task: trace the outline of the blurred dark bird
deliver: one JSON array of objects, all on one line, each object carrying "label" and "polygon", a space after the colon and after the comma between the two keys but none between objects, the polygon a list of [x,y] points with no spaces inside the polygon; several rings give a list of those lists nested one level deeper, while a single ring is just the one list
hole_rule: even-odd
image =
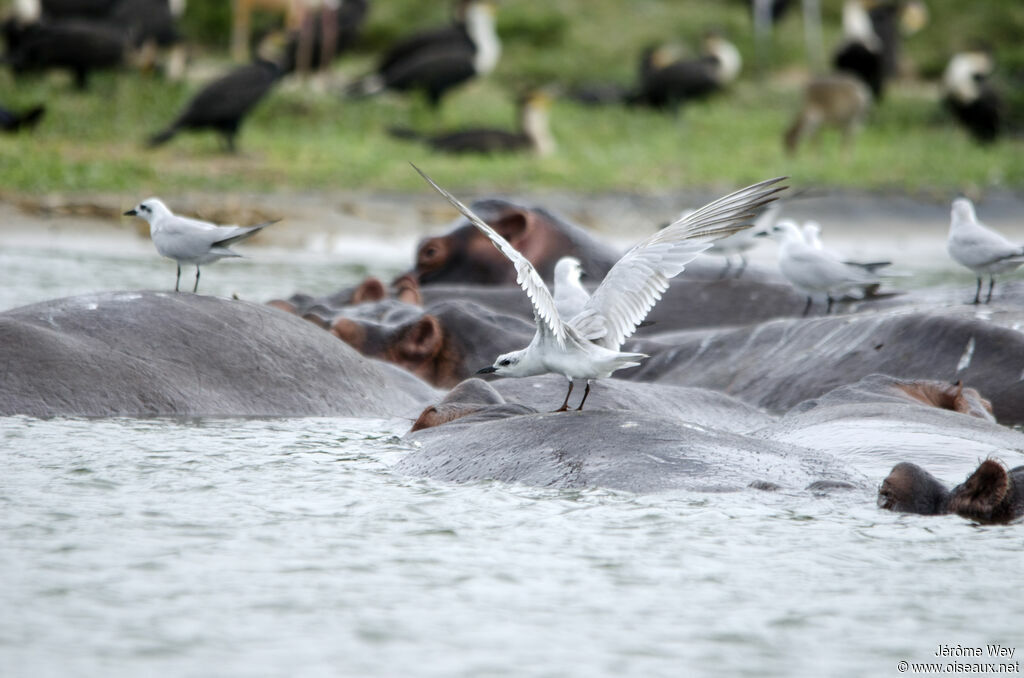
[{"label": "blurred dark bird", "polygon": [[994,61],[991,55],[982,51],[970,51],[954,55],[945,69],[942,86],[944,104],[975,141],[984,144],[995,142],[1001,133],[1003,112],[1003,100],[991,82],[991,76],[994,69]]},{"label": "blurred dark bird", "polygon": [[860,78],[870,89],[875,99],[881,100],[886,74],[882,40],[876,32],[863,0],[846,0],[843,6],[842,20],[843,32],[843,41],[833,55],[833,65],[839,72],[848,72]]},{"label": "blurred dark bird", "polygon": [[52,69],[70,70],[78,89],[86,89],[91,71],[117,68],[125,62],[128,48],[123,35],[106,24],[97,22],[71,21],[53,24],[37,23],[25,24],[11,17],[4,24],[3,31],[7,47],[4,59],[15,75]]},{"label": "blurred dark bird", "polygon": [[388,131],[394,137],[421,141],[436,151],[456,154],[475,153],[500,153],[530,150],[542,156],[553,153],[556,145],[550,130],[549,115],[551,100],[546,92],[536,91],[520,99],[519,106],[519,131],[512,131],[490,128],[473,128],[434,135],[424,135],[408,129],[393,128]]},{"label": "blurred dark bird", "polygon": [[733,44],[718,34],[709,34],[704,39],[702,55],[694,59],[677,58],[670,47],[648,47],[641,58],[640,81],[635,91],[627,97],[627,102],[660,108],[675,109],[684,102],[705,97],[720,90],[738,77],[742,64],[740,53]]},{"label": "blurred dark bird", "polygon": [[57,21],[80,19],[102,19],[108,15],[117,0],[24,0],[21,4],[28,8],[27,12],[35,15],[34,20]]},{"label": "blurred dark bird", "polygon": [[928,20],[927,11],[919,0],[845,0],[842,13],[843,41],[833,54],[833,65],[837,70],[853,73],[859,77],[868,85],[877,102],[882,98],[886,81],[898,74],[902,36],[920,30]]},{"label": "blurred dark bird", "polygon": [[166,129],[150,138],[149,143],[150,147],[158,146],[168,141],[182,130],[196,130],[211,129],[220,133],[223,137],[227,150],[235,152],[235,138],[244,119],[250,112],[267,94],[284,74],[278,63],[258,58],[251,63],[235,68],[220,78],[206,85],[195,95],[175,121]]},{"label": "blurred dark bird", "polygon": [[31,129],[36,125],[45,113],[45,106],[41,105],[37,105],[24,112],[16,112],[0,106],[0,130],[11,133],[19,131],[23,129]]},{"label": "blurred dark bird", "polygon": [[837,127],[842,134],[844,146],[848,146],[857,130],[869,112],[872,102],[871,92],[859,78],[851,74],[841,72],[812,79],[805,87],[800,110],[784,135],[784,145],[788,153],[795,153],[804,138],[815,139],[823,126]]},{"label": "blurred dark bird", "polygon": [[488,74],[495,68],[500,57],[501,47],[495,28],[495,5],[485,0],[465,0],[460,3],[456,22],[448,26],[415,34],[400,41],[386,52],[375,72],[360,79],[347,88],[346,93],[351,96],[369,96],[388,89],[400,91],[424,91],[431,107],[436,108],[445,94],[451,89],[477,76]]},{"label": "blurred dark bird", "polygon": [[320,11],[309,11],[299,27],[289,32],[285,50],[286,56],[284,62],[286,70],[303,72],[324,68],[354,44],[364,24],[368,11],[368,0],[342,0],[340,6],[333,8],[325,8]]}]

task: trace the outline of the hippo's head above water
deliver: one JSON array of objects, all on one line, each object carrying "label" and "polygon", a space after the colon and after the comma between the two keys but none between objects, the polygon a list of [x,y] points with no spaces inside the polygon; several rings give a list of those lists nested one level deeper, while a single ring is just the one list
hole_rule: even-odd
[{"label": "hippo's head above water", "polygon": [[1024,515],[1024,465],[1008,470],[998,461],[987,459],[964,482],[950,490],[925,470],[915,464],[905,462],[896,465],[881,485],[878,496],[878,507],[894,511],[932,515],[953,513],[981,523],[1002,523],[1009,522]]},{"label": "hippo's head above water", "polygon": [[[514,247],[526,256],[545,280],[551,280],[555,263],[563,256],[576,256],[590,274],[602,277],[617,260],[618,255],[581,229],[541,208],[525,207],[501,199],[491,199],[474,202],[471,208]],[[516,273],[512,265],[479,229],[463,221],[446,235],[425,238],[418,247],[414,269],[408,273],[423,284],[446,283],[472,283],[490,285],[515,284]]]}]

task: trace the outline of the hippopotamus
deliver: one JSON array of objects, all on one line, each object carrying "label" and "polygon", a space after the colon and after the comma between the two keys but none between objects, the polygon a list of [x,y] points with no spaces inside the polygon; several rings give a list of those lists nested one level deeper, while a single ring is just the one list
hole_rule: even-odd
[{"label": "hippopotamus", "polygon": [[633,492],[653,492],[669,490],[724,491],[789,488],[862,487],[865,481],[828,455],[789,445],[783,445],[655,414],[636,411],[596,409],[569,413],[540,413],[520,407],[497,419],[489,416],[493,410],[483,410],[439,426],[418,430],[405,436],[411,450],[394,466],[398,472],[456,482],[468,482],[487,479],[553,488],[603,487]]},{"label": "hippopotamus", "polygon": [[797,445],[826,451],[839,457],[870,477],[881,479],[896,462],[910,462],[927,465],[944,475],[955,476],[974,468],[979,458],[998,456],[1024,463],[1024,434],[996,423],[991,414],[989,402],[976,390],[962,383],[901,379],[885,375],[875,374],[794,406],[771,425],[755,433],[779,443]]},{"label": "hippopotamus", "polygon": [[363,357],[348,346],[301,319],[263,305],[206,296],[144,291],[99,293],[44,302],[0,313],[0,359],[3,363],[3,387],[0,391],[0,415],[63,416],[214,415],[413,417],[429,402],[436,402],[440,393],[414,376],[394,366]]},{"label": "hippopotamus", "polygon": [[826,453],[743,435],[768,424],[772,417],[733,398],[706,390],[624,382],[615,378],[602,381],[604,388],[594,393],[593,410],[569,413],[540,412],[532,405],[549,402],[564,390],[564,381],[553,375],[488,383],[474,378],[460,384],[441,402],[425,409],[406,438],[412,449],[395,467],[400,472],[456,482],[490,479],[556,488],[604,487],[635,492],[651,492],[675,489],[726,491],[747,489],[866,487],[865,480]]},{"label": "hippopotamus", "polygon": [[962,306],[950,308],[912,307],[852,315],[801,319],[779,319],[741,328],[722,328],[661,334],[627,343],[625,349],[651,355],[641,366],[618,372],[623,378],[717,389],[778,413],[875,372],[908,379],[961,380],[979,390],[990,400],[996,420],[1011,425],[1024,423],[1024,334],[1018,328],[1024,325],[1024,313],[1004,308],[979,313],[973,307]]},{"label": "hippopotamus", "polygon": [[[557,377],[549,376],[488,382],[473,378],[462,382],[441,401],[425,409],[406,438],[412,450],[397,466],[398,471],[456,482],[489,479],[554,487],[601,486],[643,493],[669,489],[716,490],[804,488],[822,492],[845,488],[867,492],[872,477],[877,482],[896,459],[912,459],[954,472],[958,469],[973,469],[980,454],[1024,459],[1024,435],[995,423],[981,394],[969,387],[926,380],[904,380],[877,374],[800,404],[779,418],[723,394],[700,389],[608,379],[594,395],[594,410],[584,413],[539,413],[534,405],[556,398],[563,384]],[[898,485],[899,473],[888,481],[900,502],[882,507],[923,512],[928,505],[968,516],[939,482],[920,471]],[[998,487],[998,483],[977,481],[964,487]],[[1024,483],[1014,469],[1007,482]],[[914,462],[904,461],[896,467],[920,469]],[[1019,508],[1005,514],[1020,515]]]},{"label": "hippopotamus", "polygon": [[495,354],[520,347],[528,341],[534,330],[532,324],[520,318],[495,312],[471,302],[440,302],[425,309],[400,302],[381,302],[368,308],[355,307],[332,320],[330,327],[332,333],[366,356],[395,363],[435,386],[450,388],[482,366],[492,362]]},{"label": "hippopotamus", "polygon": [[[744,433],[754,431],[770,425],[774,420],[769,414],[729,396],[708,390],[668,385],[636,383],[613,378],[601,381],[601,389],[595,389],[591,403],[596,408],[639,412],[687,421],[700,426],[716,427]],[[425,409],[412,427],[413,431],[434,427],[470,415],[490,418],[537,411],[535,407],[556,401],[564,390],[564,379],[555,374],[518,379],[504,379],[488,382],[478,378],[467,379],[450,391],[440,402]]]},{"label": "hippopotamus", "polygon": [[[545,280],[550,280],[555,263],[563,256],[575,256],[586,271],[599,279],[603,277],[620,256],[615,250],[601,243],[579,226],[572,224],[541,207],[527,207],[500,198],[475,201],[471,209],[490,225],[518,250],[526,256]],[[512,265],[477,228],[467,221],[462,221],[445,235],[429,237],[419,243],[414,268],[407,273],[424,285],[443,283],[470,283],[490,285],[515,284],[516,273]]]},{"label": "hippopotamus", "polygon": [[1005,523],[1024,516],[1024,465],[1009,469],[994,459],[985,459],[963,482],[950,489],[924,469],[914,463],[902,462],[894,467],[879,489],[877,503],[880,508],[901,512],[929,515],[954,514],[982,523]]}]

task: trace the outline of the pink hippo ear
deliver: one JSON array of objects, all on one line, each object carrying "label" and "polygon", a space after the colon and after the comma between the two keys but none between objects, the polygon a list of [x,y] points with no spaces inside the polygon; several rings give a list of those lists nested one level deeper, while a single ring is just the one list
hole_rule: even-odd
[{"label": "pink hippo ear", "polygon": [[989,459],[981,463],[975,472],[962,484],[953,490],[950,497],[949,510],[964,517],[982,520],[990,520],[997,507],[1005,500],[1009,487],[1009,479],[1005,468],[997,461]]},{"label": "pink hippo ear", "polygon": [[361,353],[365,351],[367,340],[365,329],[356,322],[348,318],[340,317],[331,325],[330,330],[337,337],[348,344]]},{"label": "pink hippo ear", "polygon": [[516,249],[521,251],[525,240],[533,229],[533,217],[528,211],[514,208],[509,208],[491,222],[491,226]]},{"label": "pink hippo ear", "polygon": [[443,343],[443,334],[441,325],[438,319],[431,315],[423,315],[418,321],[407,328],[398,340],[396,347],[398,362],[415,372],[423,363],[433,360],[441,350]]},{"label": "pink hippo ear", "polygon": [[371,276],[363,281],[354,291],[351,300],[351,304],[358,304],[368,302],[375,302],[383,300],[387,295],[384,285],[378,278]]}]

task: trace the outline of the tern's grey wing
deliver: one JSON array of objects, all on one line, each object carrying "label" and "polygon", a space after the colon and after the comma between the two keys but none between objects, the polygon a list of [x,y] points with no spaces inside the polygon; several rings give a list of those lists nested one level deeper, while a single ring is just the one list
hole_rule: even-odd
[{"label": "tern's grey wing", "polygon": [[822,251],[806,247],[791,250],[786,258],[780,261],[780,268],[785,276],[797,286],[805,290],[815,290],[824,291],[840,288],[844,286],[877,283],[879,280],[878,276],[863,268],[844,263]]},{"label": "tern's grey wing", "polygon": [[226,247],[245,239],[253,235],[260,230],[279,221],[279,219],[274,219],[251,226],[245,227],[236,226],[232,227],[219,227],[218,232],[219,239],[215,241],[215,245]]},{"label": "tern's grey wing", "polygon": [[625,339],[631,336],[669,285],[669,280],[680,273],[689,262],[711,246],[713,240],[750,226],[759,208],[776,199],[778,192],[785,188],[776,185],[785,178],[777,178],[756,184],[714,201],[657,232],[631,249],[611,269],[579,315],[572,319],[572,325],[582,336],[593,341],[600,340],[604,346],[617,350]]},{"label": "tern's grey wing", "polygon": [[972,265],[985,265],[1017,257],[1024,256],[1024,247],[1014,243],[998,232],[979,222],[975,222],[954,236],[959,256],[963,262]]},{"label": "tern's grey wing", "polygon": [[498,233],[479,217],[447,191],[439,186],[414,164],[414,169],[436,190],[464,215],[471,223],[484,233],[513,264],[517,273],[517,282],[526,293],[532,304],[538,331],[550,333],[560,347],[564,347],[567,333],[566,327],[559,315],[552,295],[531,263]]}]

